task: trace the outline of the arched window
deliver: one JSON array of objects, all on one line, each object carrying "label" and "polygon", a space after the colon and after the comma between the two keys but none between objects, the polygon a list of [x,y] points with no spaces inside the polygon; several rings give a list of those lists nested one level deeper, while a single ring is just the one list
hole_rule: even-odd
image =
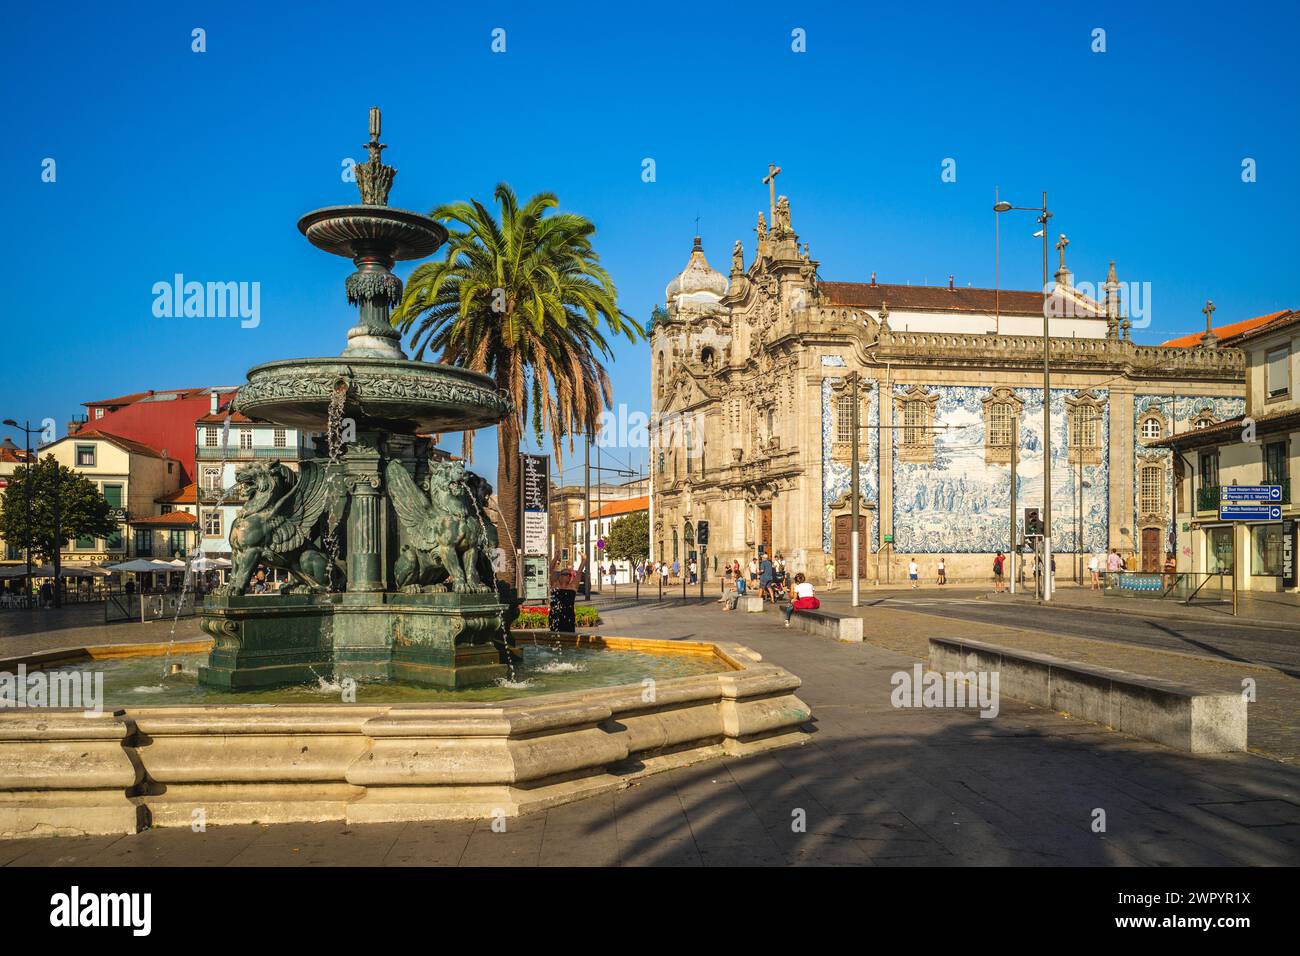
[{"label": "arched window", "polygon": [[1164,467],[1158,464],[1149,464],[1141,467],[1140,474],[1139,499],[1139,509],[1142,515],[1159,514],[1163,511]]},{"label": "arched window", "polygon": [[709,347],[705,347],[701,353],[701,363],[708,369],[713,369],[716,359],[716,354],[713,348]]},{"label": "arched window", "polygon": [[1140,427],[1140,437],[1146,441],[1154,441],[1163,438],[1164,425],[1159,416],[1153,415],[1149,415],[1142,419]]},{"label": "arched window", "polygon": [[657,372],[657,395],[661,400],[664,395],[664,376],[663,355],[660,354]]},{"label": "arched window", "polygon": [[672,533],[672,557],[674,561],[679,560],[679,543],[678,532],[674,529]]}]

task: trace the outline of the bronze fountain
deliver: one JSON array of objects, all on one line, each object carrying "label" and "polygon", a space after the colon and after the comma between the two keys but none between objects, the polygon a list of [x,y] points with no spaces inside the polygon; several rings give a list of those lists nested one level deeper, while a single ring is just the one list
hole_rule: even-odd
[{"label": "bronze fountain", "polygon": [[[325,435],[318,457],[292,467],[279,461],[255,462],[238,470],[236,479],[247,498],[230,531],[233,567],[227,586],[204,603],[201,626],[216,642],[199,682],[234,689],[330,679],[397,680],[446,688],[489,682],[509,672],[508,624],[519,604],[511,588],[495,579],[496,531],[487,514],[491,486],[457,462],[435,453],[429,434],[491,426],[514,410],[489,377],[460,368],[408,359],[389,315],[402,296],[402,282],[390,270],[397,261],[427,258],[448,238],[445,228],[424,215],[386,205],[396,170],[381,162],[380,113],[370,112],[369,160],[355,168],[361,204],[321,208],[300,218],[299,229],[317,248],[352,259],[357,270],[346,279],[346,300],[361,313],[340,356],[276,361],[253,367],[230,407],[248,417]],[[258,565],[287,570],[293,583],[274,595],[246,593]]]}]

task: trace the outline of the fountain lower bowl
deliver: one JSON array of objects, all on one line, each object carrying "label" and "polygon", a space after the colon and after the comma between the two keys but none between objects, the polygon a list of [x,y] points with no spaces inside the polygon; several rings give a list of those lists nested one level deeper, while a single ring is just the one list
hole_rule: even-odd
[{"label": "fountain lower bowl", "polygon": [[498,394],[494,382],[487,376],[449,365],[383,357],[344,356],[285,360],[258,365],[248,372],[248,381],[236,394],[235,409],[245,415],[283,425],[314,430],[322,429],[328,418],[332,398],[341,385],[347,388],[342,414],[356,422],[358,430],[373,429],[401,434],[466,430],[492,426],[509,413],[510,403]]},{"label": "fountain lower bowl", "polygon": [[151,826],[192,826],[199,815],[208,825],[343,820],[349,823],[488,818],[521,814],[629,786],[646,775],[725,755],[737,756],[806,741],[810,710],[795,694],[800,679],[745,647],[724,642],[644,641],[633,638],[547,635],[544,640],[655,654],[691,654],[715,661],[719,670],[687,676],[667,677],[498,701],[398,703],[142,705],[97,713],[39,708],[0,710],[0,836],[130,833]]}]

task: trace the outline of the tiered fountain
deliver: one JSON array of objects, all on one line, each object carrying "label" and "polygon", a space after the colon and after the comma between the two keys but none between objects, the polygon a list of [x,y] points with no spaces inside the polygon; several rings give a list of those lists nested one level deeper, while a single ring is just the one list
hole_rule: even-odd
[{"label": "tiered fountain", "polygon": [[[394,171],[380,162],[378,111],[371,118],[370,160],[357,170],[363,203],[311,212],[299,224],[311,243],[356,262],[346,293],[362,314],[341,356],[269,363],[252,369],[234,404],[251,417],[327,433],[326,449],[294,469],[277,461],[254,462],[236,473],[248,500],[231,529],[235,568],[225,593],[212,597],[202,611],[202,627],[216,642],[194,683],[207,641],[48,650],[0,661],[0,672],[42,668],[66,672],[62,687],[96,676],[104,682],[104,707],[0,707],[0,838],[50,834],[130,833],[146,827],[253,823],[345,820],[352,823],[485,818],[528,812],[628,785],[649,774],[726,754],[736,756],[803,741],[810,710],[795,694],[799,679],[745,647],[727,642],[521,632],[518,674],[509,682],[506,634],[515,596],[494,581],[495,530],[484,515],[490,487],[456,462],[438,459],[424,434],[493,425],[512,411],[484,375],[407,359],[387,318],[403,287],[390,270],[395,261],[429,256],[447,237],[442,227],[422,215],[386,207]],[[287,593],[245,594],[259,563],[286,570],[294,581]]]},{"label": "tiered fountain", "polygon": [[[446,229],[426,216],[386,205],[396,170],[381,162],[380,113],[371,109],[369,160],[355,168],[361,204],[321,208],[302,217],[298,228],[317,248],[351,259],[358,269],[346,279],[346,297],[361,313],[340,356],[275,361],[252,368],[231,407],[252,418],[327,434],[328,455],[293,469],[277,461],[254,462],[236,472],[247,502],[232,526],[233,569],[225,592],[209,599],[202,613],[203,627],[217,642],[198,679],[209,687],[246,688],[346,677],[460,687],[491,681],[507,673],[506,623],[515,606],[509,589],[496,584],[492,558],[497,548],[496,530],[486,516],[490,485],[457,462],[437,459],[425,434],[493,426],[513,410],[486,376],[450,366],[409,360],[388,317],[402,295],[402,282],[390,271],[395,262],[429,257],[447,238]],[[278,595],[245,595],[258,564],[287,571],[294,583]]]}]

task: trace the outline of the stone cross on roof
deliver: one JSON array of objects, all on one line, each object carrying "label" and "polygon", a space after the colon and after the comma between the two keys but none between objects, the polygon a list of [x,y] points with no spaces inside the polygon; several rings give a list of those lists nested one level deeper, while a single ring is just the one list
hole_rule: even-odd
[{"label": "stone cross on roof", "polygon": [[782,172],[781,168],[773,164],[769,163],[769,172],[767,176],[763,178],[762,182],[769,185],[769,215],[775,224],[776,197],[775,190],[775,177]]},{"label": "stone cross on roof", "polygon": [[1206,317],[1206,330],[1202,337],[1202,342],[1208,346],[1217,343],[1217,338],[1212,329],[1212,315],[1216,311],[1216,307],[1212,301],[1207,299],[1205,306],[1201,310]]}]

